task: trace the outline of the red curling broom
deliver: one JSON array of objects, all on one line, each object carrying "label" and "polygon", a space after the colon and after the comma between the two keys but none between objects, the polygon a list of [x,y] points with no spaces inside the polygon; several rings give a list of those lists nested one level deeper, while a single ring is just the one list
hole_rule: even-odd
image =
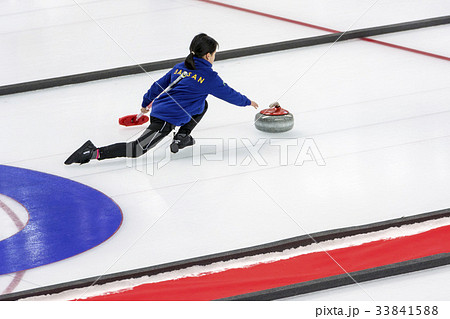
[{"label": "red curling broom", "polygon": [[[119,119],[119,124],[125,126],[136,126],[141,125],[149,121],[149,117],[140,112],[139,114],[127,115],[120,118]],[[184,78],[188,76],[188,72],[185,71],[176,79],[164,90],[156,97],[153,101],[157,99],[163,94],[168,92],[178,83]]]}]

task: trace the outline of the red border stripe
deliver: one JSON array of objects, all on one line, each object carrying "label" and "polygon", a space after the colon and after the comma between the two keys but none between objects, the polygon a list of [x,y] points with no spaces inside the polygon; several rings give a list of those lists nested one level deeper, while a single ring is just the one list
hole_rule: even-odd
[{"label": "red border stripe", "polygon": [[[332,33],[340,33],[340,31],[319,26],[299,21],[278,16],[258,11],[235,6],[215,1],[209,0],[197,0],[199,1],[228,8],[245,12],[278,20],[299,25],[320,30]],[[440,59],[450,61],[449,57],[439,55],[427,52],[406,47],[367,38],[359,38],[365,41],[382,45],[397,49],[403,50],[409,52],[419,54],[426,56]]]},{"label": "red border stripe", "polygon": [[328,277],[359,271],[450,252],[450,226],[444,226],[420,234],[392,239],[375,241],[361,245],[328,251],[328,254],[324,252],[317,252],[298,256],[283,260],[242,268],[232,269],[200,276],[140,285],[128,290],[121,291],[107,295],[88,298],[84,300],[211,300],[229,297]]}]

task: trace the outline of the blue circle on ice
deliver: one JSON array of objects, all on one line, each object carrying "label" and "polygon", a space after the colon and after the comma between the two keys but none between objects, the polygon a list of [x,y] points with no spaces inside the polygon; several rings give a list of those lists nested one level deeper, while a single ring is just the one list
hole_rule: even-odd
[{"label": "blue circle on ice", "polygon": [[0,242],[0,275],[33,268],[55,262],[77,255],[102,243],[115,234],[122,224],[123,216],[120,208],[113,200],[97,190],[71,180],[57,176],[31,170],[8,166],[0,165],[0,193],[10,197],[23,205],[27,210],[30,216],[29,222],[22,231]]}]

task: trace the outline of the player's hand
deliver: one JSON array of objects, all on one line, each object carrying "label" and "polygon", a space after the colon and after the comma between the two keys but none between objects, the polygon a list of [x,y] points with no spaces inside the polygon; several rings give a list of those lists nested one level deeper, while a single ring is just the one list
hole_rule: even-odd
[{"label": "player's hand", "polygon": [[143,114],[148,113],[152,106],[153,102],[153,100],[147,107],[143,108],[141,108],[141,111]]},{"label": "player's hand", "polygon": [[149,111],[152,107],[153,101],[145,108],[141,108],[141,112],[144,114],[149,112]]},{"label": "player's hand", "polygon": [[259,106],[255,101],[251,101],[251,106],[253,106],[256,110]]}]

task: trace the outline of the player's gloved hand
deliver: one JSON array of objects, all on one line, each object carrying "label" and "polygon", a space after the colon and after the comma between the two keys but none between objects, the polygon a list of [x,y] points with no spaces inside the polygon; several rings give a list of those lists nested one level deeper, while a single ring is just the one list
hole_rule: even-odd
[{"label": "player's gloved hand", "polygon": [[143,108],[141,108],[141,112],[144,114],[150,112],[148,111],[152,108],[153,100],[147,107]]}]

